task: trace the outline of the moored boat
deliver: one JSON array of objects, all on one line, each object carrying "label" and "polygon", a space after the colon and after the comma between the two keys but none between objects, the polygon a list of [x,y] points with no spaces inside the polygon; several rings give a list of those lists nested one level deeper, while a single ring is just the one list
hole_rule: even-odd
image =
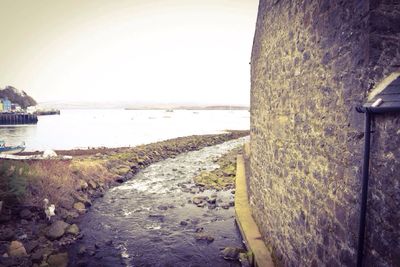
[{"label": "moored boat", "polygon": [[7,146],[4,141],[0,141],[0,153],[3,154],[14,154],[19,153],[25,150],[25,144],[24,141],[21,145],[17,146]]}]

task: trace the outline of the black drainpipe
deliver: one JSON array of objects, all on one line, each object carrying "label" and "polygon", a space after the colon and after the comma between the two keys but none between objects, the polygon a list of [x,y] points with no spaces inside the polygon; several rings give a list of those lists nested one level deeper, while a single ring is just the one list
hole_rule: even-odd
[{"label": "black drainpipe", "polygon": [[[361,203],[359,223],[358,247],[357,254],[357,267],[362,267],[363,256],[363,252],[365,236],[366,214],[367,206],[368,186],[369,172],[370,150],[371,125],[371,113],[367,110],[365,110],[365,117],[364,140],[364,155],[363,159],[362,180],[362,188]],[[358,112],[364,112],[360,108],[356,108]]]},{"label": "black drainpipe", "polygon": [[369,175],[370,148],[371,126],[371,120],[374,113],[400,112],[400,107],[366,107],[360,106],[355,109],[360,113],[365,113],[364,143],[364,155],[363,159],[362,180],[362,189],[361,202],[359,224],[358,248],[357,251],[357,267],[363,267],[363,253],[365,237],[366,214],[367,208],[368,185]]}]

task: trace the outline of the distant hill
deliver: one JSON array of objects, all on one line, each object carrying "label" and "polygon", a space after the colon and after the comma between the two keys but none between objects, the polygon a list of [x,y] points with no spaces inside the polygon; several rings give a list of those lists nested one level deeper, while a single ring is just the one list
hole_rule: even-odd
[{"label": "distant hill", "polygon": [[4,98],[6,97],[13,103],[19,104],[24,109],[30,106],[34,106],[38,103],[30,96],[24,91],[15,88],[11,86],[7,86],[6,88],[2,89],[0,89],[0,98]]}]

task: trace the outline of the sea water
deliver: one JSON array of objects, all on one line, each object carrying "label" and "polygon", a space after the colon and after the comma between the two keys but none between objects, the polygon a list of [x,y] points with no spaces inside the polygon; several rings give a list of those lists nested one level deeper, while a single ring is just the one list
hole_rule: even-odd
[{"label": "sea water", "polygon": [[70,109],[61,111],[61,115],[39,116],[37,125],[22,125],[0,126],[0,139],[9,144],[15,144],[26,143],[26,151],[31,151],[51,149],[55,150],[98,147],[119,147],[134,146],[184,136],[221,133],[225,130],[248,130],[250,123],[250,113],[246,110],[175,110],[171,112],[163,110],[139,110],[105,109],[87,110]]}]

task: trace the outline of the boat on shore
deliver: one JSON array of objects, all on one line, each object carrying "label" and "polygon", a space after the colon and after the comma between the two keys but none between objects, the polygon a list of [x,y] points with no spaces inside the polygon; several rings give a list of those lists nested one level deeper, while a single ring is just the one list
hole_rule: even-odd
[{"label": "boat on shore", "polygon": [[15,146],[7,146],[4,141],[0,141],[0,154],[14,154],[19,153],[25,150],[25,145],[24,141],[21,145]]}]

